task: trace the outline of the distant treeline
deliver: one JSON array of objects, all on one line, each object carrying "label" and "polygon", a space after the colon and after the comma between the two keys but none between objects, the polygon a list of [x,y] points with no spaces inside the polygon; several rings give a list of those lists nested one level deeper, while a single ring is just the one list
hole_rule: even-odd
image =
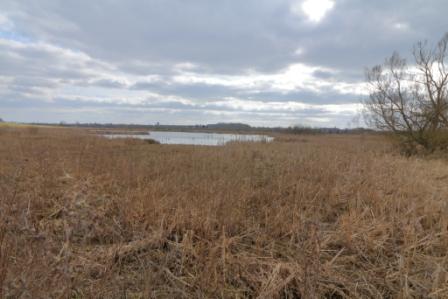
[{"label": "distant treeline", "polygon": [[371,133],[376,132],[370,129],[362,128],[345,128],[343,129],[335,127],[312,127],[294,126],[283,128],[285,127],[266,128],[258,128],[256,129],[266,131],[279,132],[293,134],[350,134]]},{"label": "distant treeline", "polygon": [[149,125],[134,124],[90,123],[67,123],[62,122],[58,123],[30,123],[34,125],[54,125],[66,127],[76,127],[102,129],[119,129],[142,130],[176,131],[198,131],[249,132],[269,132],[278,133],[301,134],[348,134],[371,133],[376,131],[364,128],[345,128],[343,129],[335,127],[313,127],[301,126],[279,127],[255,127],[242,123],[223,123],[200,125],[163,125],[159,124]]}]

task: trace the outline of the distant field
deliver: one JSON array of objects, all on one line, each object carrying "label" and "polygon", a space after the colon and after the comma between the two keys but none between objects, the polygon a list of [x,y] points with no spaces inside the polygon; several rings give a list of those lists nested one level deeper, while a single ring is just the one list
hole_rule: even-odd
[{"label": "distant field", "polygon": [[79,129],[21,128],[0,124],[0,298],[345,298],[448,298],[448,163],[442,160],[401,157],[381,136],[360,135],[318,136],[279,135],[273,143],[232,143],[222,147],[179,146],[150,144],[137,140],[100,138]]},{"label": "distant field", "polygon": [[23,126],[23,125],[15,123],[5,122],[0,122],[0,127],[18,127]]},{"label": "distant field", "polygon": [[17,128],[37,127],[44,128],[57,128],[57,126],[43,125],[37,125],[27,124],[8,122],[0,122],[0,129],[1,127],[6,128],[4,127]]}]

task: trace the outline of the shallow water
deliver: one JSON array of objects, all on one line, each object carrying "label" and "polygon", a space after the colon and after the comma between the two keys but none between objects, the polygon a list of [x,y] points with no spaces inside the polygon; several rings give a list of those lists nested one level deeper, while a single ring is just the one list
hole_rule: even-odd
[{"label": "shallow water", "polygon": [[224,145],[228,142],[232,141],[247,142],[270,142],[275,138],[264,135],[255,135],[233,134],[210,133],[192,132],[176,132],[154,131],[150,131],[148,135],[129,135],[115,134],[105,135],[109,138],[127,138],[148,139],[152,139],[164,144],[178,144],[201,145],[217,146]]}]

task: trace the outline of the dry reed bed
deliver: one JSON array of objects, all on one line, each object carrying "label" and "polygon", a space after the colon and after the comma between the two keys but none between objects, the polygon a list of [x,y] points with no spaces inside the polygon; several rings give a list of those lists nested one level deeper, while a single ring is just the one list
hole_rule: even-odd
[{"label": "dry reed bed", "polygon": [[282,136],[274,143],[235,143],[222,147],[207,147],[152,145],[137,140],[108,140],[91,136],[76,130],[25,129],[7,128],[0,131],[0,295],[12,298],[219,298],[448,298],[448,170],[446,162],[435,160],[407,159],[394,154],[381,138],[369,136]]}]

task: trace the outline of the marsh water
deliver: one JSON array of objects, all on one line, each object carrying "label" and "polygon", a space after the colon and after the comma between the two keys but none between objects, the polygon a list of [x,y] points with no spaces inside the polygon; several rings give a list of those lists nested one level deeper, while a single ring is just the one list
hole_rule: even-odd
[{"label": "marsh water", "polygon": [[244,142],[271,142],[274,138],[266,135],[255,135],[235,134],[213,133],[191,132],[177,132],[155,131],[150,131],[147,135],[115,134],[105,135],[109,138],[127,138],[148,139],[152,139],[164,144],[178,144],[201,145],[215,146],[224,145],[229,142],[233,141]]}]

